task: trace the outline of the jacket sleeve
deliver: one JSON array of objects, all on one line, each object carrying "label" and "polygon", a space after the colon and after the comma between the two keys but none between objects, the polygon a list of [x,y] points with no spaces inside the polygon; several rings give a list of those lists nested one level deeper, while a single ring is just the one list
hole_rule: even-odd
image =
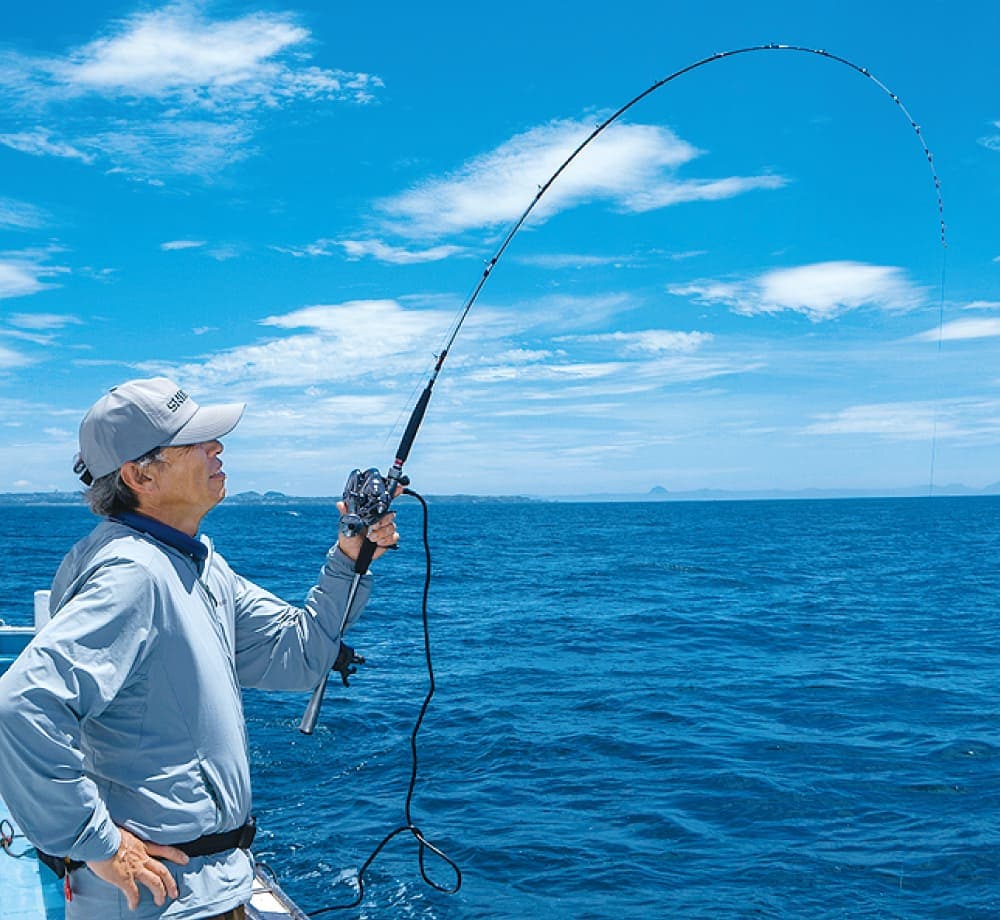
[{"label": "jacket sleeve", "polygon": [[81,738],[86,721],[101,714],[141,662],[148,646],[153,620],[154,590],[146,571],[132,562],[104,564],[80,580],[78,590],[0,678],[0,793],[26,836],[36,847],[51,854],[85,861],[106,860],[115,854],[121,837],[93,781],[86,773]]},{"label": "jacket sleeve", "polygon": [[[235,607],[236,663],[239,680],[243,686],[273,690],[308,690],[315,687],[332,666],[340,649],[339,632],[354,575],[352,562],[335,546],[330,549],[316,585],[310,590],[303,609],[290,605],[246,579],[233,574]],[[351,609],[347,627],[357,620],[369,597],[372,575],[362,575]]]}]

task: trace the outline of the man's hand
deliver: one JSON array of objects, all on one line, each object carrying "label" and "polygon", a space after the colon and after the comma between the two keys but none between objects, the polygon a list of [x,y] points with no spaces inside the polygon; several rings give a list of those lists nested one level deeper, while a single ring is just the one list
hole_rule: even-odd
[{"label": "man's hand", "polygon": [[186,865],[190,859],[185,853],[173,847],[143,841],[123,828],[119,828],[121,835],[121,843],[117,853],[110,860],[89,862],[88,866],[98,877],[120,889],[126,896],[130,910],[135,910],[139,906],[140,894],[138,883],[144,885],[152,893],[156,906],[162,906],[168,898],[173,899],[178,897],[177,885],[167,869],[159,860],[166,859],[181,865]]},{"label": "man's hand", "polygon": [[[399,541],[399,535],[395,526],[395,512],[390,512],[368,528],[366,536],[349,537],[343,534],[339,534],[338,543],[340,548],[352,561],[356,560],[366,538],[378,545],[373,557],[377,559],[390,547],[396,546]],[[345,503],[341,501],[336,504],[341,514],[345,514],[347,510]]]}]

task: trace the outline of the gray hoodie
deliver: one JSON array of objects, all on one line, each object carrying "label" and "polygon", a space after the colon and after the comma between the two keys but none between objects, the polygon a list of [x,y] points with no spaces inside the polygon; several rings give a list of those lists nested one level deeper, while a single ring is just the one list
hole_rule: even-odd
[{"label": "gray hoodie", "polygon": [[[240,687],[308,691],[328,672],[339,650],[338,633],[353,573],[352,562],[334,546],[302,610],[290,605],[238,575],[211,548],[203,562],[119,522],[105,521],[70,551],[53,581],[51,607],[55,614],[0,680],[0,794],[28,839],[42,851],[83,861],[108,860],[118,849],[120,824],[141,838],[166,845],[240,827],[249,818],[251,803],[247,746]],[[252,871],[247,855],[238,851],[193,859],[186,867],[164,862],[179,883],[180,897],[158,909],[144,887],[139,910],[130,912],[122,893],[84,868],[72,873],[73,901],[67,905],[67,918],[195,918],[222,912],[249,900]],[[353,623],[369,596],[370,575],[363,578],[350,618]]]}]

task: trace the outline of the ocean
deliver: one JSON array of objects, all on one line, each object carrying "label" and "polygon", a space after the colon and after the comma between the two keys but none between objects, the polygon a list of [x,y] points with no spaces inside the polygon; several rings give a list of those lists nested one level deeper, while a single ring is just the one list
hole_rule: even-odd
[{"label": "ocean", "polygon": [[[443,894],[422,883],[413,838],[400,837],[387,846],[368,873],[362,908],[324,916],[460,918],[983,918],[1000,916],[1000,622],[999,617],[1000,498],[588,504],[431,502],[430,533],[435,565],[428,607],[436,692],[418,737],[419,767],[412,815],[424,835],[460,865],[464,881],[458,894]],[[348,638],[367,659],[347,690],[333,680],[314,736],[296,731],[308,695],[247,691],[245,698],[259,834],[255,850],[306,911],[353,900],[352,876],[384,834],[401,824],[410,768],[410,734],[428,683],[420,616],[424,566],[418,506],[398,500],[402,548],[375,563],[375,590],[365,615]],[[294,603],[302,600],[337,528],[335,508],[307,504],[273,507],[220,506],[204,525],[235,569]],[[2,616],[8,623],[31,622],[31,590],[47,585],[63,552],[93,524],[88,512],[75,506],[0,509]],[[455,882],[448,868],[428,855],[426,871],[446,888]]]}]

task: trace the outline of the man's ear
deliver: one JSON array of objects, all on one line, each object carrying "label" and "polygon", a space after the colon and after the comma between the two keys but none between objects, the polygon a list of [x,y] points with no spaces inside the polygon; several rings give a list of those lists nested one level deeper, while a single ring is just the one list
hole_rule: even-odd
[{"label": "man's ear", "polygon": [[128,461],[121,467],[120,474],[122,480],[136,495],[148,493],[155,490],[156,481],[154,476],[150,475],[152,464],[144,468],[134,461]]}]

